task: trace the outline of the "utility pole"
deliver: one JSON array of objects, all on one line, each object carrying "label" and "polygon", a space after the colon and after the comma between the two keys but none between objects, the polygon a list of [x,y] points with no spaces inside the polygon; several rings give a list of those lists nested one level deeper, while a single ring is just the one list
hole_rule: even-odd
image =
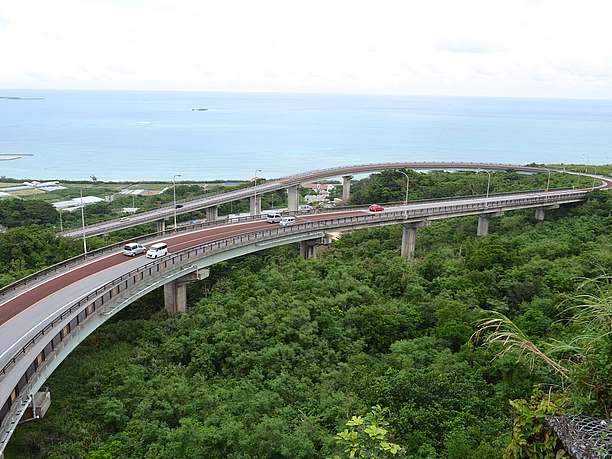
[{"label": "utility pole", "polygon": [[257,169],[255,172],[254,179],[254,197],[253,195],[254,203],[254,207],[257,211],[257,201],[256,196],[257,198],[257,192],[256,188],[257,184],[257,173],[262,172],[262,170],[261,169]]}]

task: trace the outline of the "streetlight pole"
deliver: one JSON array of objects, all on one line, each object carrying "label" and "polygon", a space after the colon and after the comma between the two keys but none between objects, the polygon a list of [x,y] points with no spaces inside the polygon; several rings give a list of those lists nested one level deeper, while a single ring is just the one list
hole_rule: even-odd
[{"label": "streetlight pole", "polygon": [[253,202],[255,213],[257,213],[257,201],[256,196],[257,198],[257,192],[256,188],[257,184],[257,173],[262,171],[261,169],[257,169],[255,172],[254,177],[254,194],[253,196],[254,202]]},{"label": "streetlight pole", "polygon": [[[84,254],[87,254],[87,248],[85,232],[85,225],[84,212],[83,191],[81,187],[80,191],[81,209],[82,229],[82,234],[83,246]],[[61,211],[60,214],[61,216]]]},{"label": "streetlight pole", "polygon": [[409,185],[409,177],[407,173],[403,171],[398,169],[397,171],[403,174],[406,178],[406,190],[404,203],[405,209],[406,218],[407,216],[407,211],[408,213],[407,206],[408,201]]},{"label": "streetlight pole", "polygon": [[174,224],[174,229],[176,230],[177,225],[176,204],[176,178],[183,176],[180,174],[175,174],[172,179],[173,183],[173,200],[174,206],[173,210]]}]

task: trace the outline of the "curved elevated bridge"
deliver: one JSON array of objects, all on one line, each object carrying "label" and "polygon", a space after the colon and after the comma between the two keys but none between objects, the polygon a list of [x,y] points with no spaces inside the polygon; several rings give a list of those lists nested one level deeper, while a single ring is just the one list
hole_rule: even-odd
[{"label": "curved elevated bridge", "polygon": [[[71,259],[23,279],[0,290],[0,457],[18,422],[43,416],[50,402],[49,392],[38,392],[48,377],[78,344],[108,319],[140,297],[157,288],[164,288],[165,308],[172,314],[186,310],[186,283],[206,277],[210,266],[221,261],[284,244],[299,243],[302,256],[311,257],[318,245],[328,243],[335,233],[371,227],[398,224],[403,224],[402,256],[413,258],[417,228],[438,219],[475,215],[479,216],[478,235],[487,235],[489,219],[506,211],[534,208],[536,219],[543,219],[546,210],[584,201],[592,190],[612,188],[612,179],[602,176],[585,174],[601,182],[599,186],[586,189],[515,193],[485,197],[456,198],[419,202],[387,208],[384,212],[371,213],[365,209],[337,210],[318,214],[298,215],[296,225],[285,227],[269,224],[259,214],[230,221],[216,221],[177,229],[169,234],[162,232],[144,236],[138,240],[145,243],[164,241],[169,245],[170,255],[152,261],[144,257],[128,258],[119,253],[123,243]],[[277,183],[266,190],[277,189],[312,179],[348,173],[356,173],[403,167],[426,169],[483,169],[500,170],[511,169],[529,172],[543,172],[541,168],[503,165],[432,163],[393,163],[350,167],[299,175],[282,184]],[[219,203],[235,199],[235,191],[230,197],[218,196]],[[210,205],[202,199],[196,206]],[[253,188],[239,192],[253,193]]]},{"label": "curved elevated bridge", "polygon": [[218,215],[218,207],[223,204],[244,199],[250,199],[250,215],[256,215],[261,213],[261,196],[266,193],[286,189],[288,193],[288,211],[298,211],[298,191],[300,185],[311,181],[341,177],[343,181],[343,201],[347,203],[350,195],[350,186],[353,175],[393,169],[438,170],[473,170],[496,171],[511,170],[521,172],[535,173],[564,172],[540,167],[490,163],[450,162],[393,162],[346,166],[316,170],[268,181],[260,185],[228,192],[221,192],[207,195],[190,200],[176,202],[181,206],[175,210],[174,205],[163,207],[153,210],[136,214],[126,219],[116,219],[86,226],[84,231],[80,229],[68,230],[59,234],[69,237],[95,236],[135,226],[153,222],[160,222],[159,229],[165,228],[165,220],[175,215],[181,215],[200,210],[206,210],[207,221],[217,220]]}]

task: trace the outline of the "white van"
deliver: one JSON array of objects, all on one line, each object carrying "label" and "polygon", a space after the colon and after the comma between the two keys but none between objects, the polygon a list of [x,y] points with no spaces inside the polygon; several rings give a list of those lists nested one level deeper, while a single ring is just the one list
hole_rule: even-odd
[{"label": "white van", "polygon": [[295,224],[295,217],[293,216],[288,216],[284,217],[281,217],[279,222],[280,226],[290,226]]},{"label": "white van", "polygon": [[269,223],[278,223],[281,221],[282,217],[282,216],[280,212],[271,212],[266,214],[266,221]]},{"label": "white van", "polygon": [[157,243],[152,245],[146,253],[146,257],[154,259],[157,258],[164,256],[168,254],[168,247],[166,243]]},{"label": "white van", "polygon": [[145,246],[141,244],[137,243],[129,243],[124,246],[123,250],[123,254],[127,256],[131,256],[133,257],[140,254],[145,253],[147,250]]},{"label": "white van", "polygon": [[302,212],[307,213],[312,211],[313,209],[314,208],[310,205],[299,205],[298,210],[300,212]]}]

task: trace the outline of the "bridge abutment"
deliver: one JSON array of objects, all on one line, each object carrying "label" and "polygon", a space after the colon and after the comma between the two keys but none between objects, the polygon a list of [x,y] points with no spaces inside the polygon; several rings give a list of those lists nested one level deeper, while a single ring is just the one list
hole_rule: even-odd
[{"label": "bridge abutment", "polygon": [[342,186],[342,199],[345,204],[349,201],[350,197],[351,185],[351,181],[354,177],[350,175],[346,175],[341,178],[343,179]]},{"label": "bridge abutment", "polygon": [[287,187],[288,197],[288,210],[291,212],[296,212],[298,211],[299,201],[299,185],[295,185],[288,188]]},{"label": "bridge abutment", "polygon": [[186,312],[187,306],[187,284],[207,278],[210,272],[209,269],[198,269],[198,270],[177,279],[164,285],[164,302],[165,308],[169,315],[177,315],[175,314]]},{"label": "bridge abutment", "polygon": [[250,215],[257,215],[261,214],[261,195],[257,195],[255,196],[251,196],[250,199]]},{"label": "bridge abutment", "polygon": [[218,213],[219,207],[217,206],[212,206],[214,207],[210,207],[206,208],[206,221],[209,222],[213,222],[217,220],[218,218]]},{"label": "bridge abutment", "polygon": [[427,226],[430,222],[422,221],[420,222],[414,222],[410,223],[402,224],[403,230],[402,234],[401,251],[401,256],[409,260],[413,260],[416,246],[416,242],[417,228]]}]

